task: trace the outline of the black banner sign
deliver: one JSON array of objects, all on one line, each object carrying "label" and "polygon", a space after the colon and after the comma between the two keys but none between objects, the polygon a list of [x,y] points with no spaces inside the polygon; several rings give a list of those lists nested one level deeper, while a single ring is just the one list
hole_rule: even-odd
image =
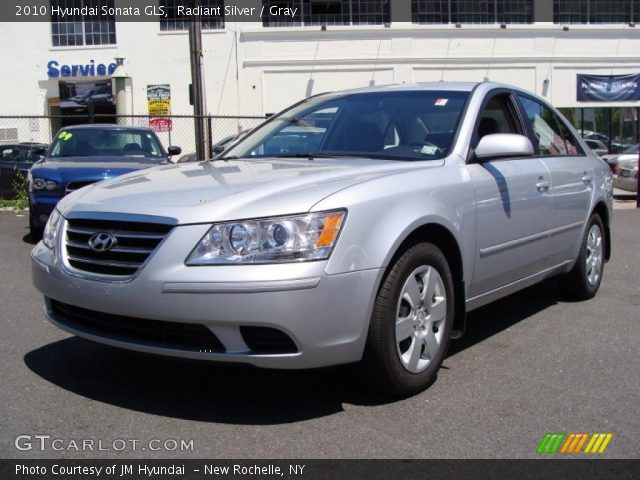
[{"label": "black banner sign", "polygon": [[640,101],[640,74],[618,75],[595,75],[577,74],[577,101],[603,102],[622,101]]}]

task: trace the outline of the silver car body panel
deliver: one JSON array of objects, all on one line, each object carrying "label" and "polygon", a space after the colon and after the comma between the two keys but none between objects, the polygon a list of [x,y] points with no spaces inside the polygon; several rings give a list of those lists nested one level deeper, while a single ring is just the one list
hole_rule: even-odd
[{"label": "silver car body panel", "polygon": [[[69,271],[64,260],[63,235],[59,236],[56,252],[39,243],[32,252],[34,285],[46,298],[108,314],[205,325],[221,340],[227,352],[184,351],[93,335],[64,325],[52,310],[48,299],[44,310],[52,322],[68,331],[103,343],[153,353],[221,361],[244,362],[264,367],[305,368],[354,362],[362,358],[373,302],[387,267],[402,244],[416,230],[431,223],[447,230],[460,250],[467,311],[476,308],[554,274],[569,270],[575,261],[587,220],[598,203],[604,204],[610,217],[612,204],[611,178],[608,165],[594,155],[569,125],[586,154],[574,157],[516,157],[469,163],[469,145],[484,98],[492,91],[518,88],[487,82],[479,84],[430,84],[381,88],[454,89],[472,92],[453,148],[444,160],[405,162],[363,159],[273,159],[223,161],[164,166],[133,173],[74,192],[58,204],[63,217],[157,222],[176,225],[130,282],[102,281]],[[348,213],[336,246],[328,260],[285,264],[189,267],[183,262],[214,222],[302,213],[345,208]],[[298,353],[265,355],[251,353],[239,332],[239,326],[274,326],[290,336],[298,348]]]}]

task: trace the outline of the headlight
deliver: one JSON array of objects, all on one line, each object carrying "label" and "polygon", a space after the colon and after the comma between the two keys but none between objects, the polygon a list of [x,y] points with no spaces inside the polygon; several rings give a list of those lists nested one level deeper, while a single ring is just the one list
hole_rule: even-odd
[{"label": "headlight", "polygon": [[62,217],[56,209],[54,209],[49,218],[43,232],[43,238],[42,238],[44,245],[51,249],[54,249],[56,239],[59,225]]},{"label": "headlight", "polygon": [[56,190],[61,186],[56,181],[39,178],[30,178],[29,183],[29,190],[43,191],[43,190],[52,191]]},{"label": "headlight", "polygon": [[262,264],[320,260],[328,258],[336,242],[345,218],[345,210],[292,216],[220,223],[213,226],[201,240],[186,261],[186,265],[241,264]]}]

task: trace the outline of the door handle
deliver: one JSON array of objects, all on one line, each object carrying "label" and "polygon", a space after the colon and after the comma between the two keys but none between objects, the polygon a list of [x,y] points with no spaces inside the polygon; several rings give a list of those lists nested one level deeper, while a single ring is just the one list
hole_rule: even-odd
[{"label": "door handle", "polygon": [[588,172],[584,172],[584,176],[582,178],[582,182],[586,184],[590,184],[592,181],[592,176],[588,174],[586,173]]},{"label": "door handle", "polygon": [[538,179],[540,180],[536,183],[536,188],[541,192],[543,193],[549,190],[550,186],[550,182],[542,179]]}]

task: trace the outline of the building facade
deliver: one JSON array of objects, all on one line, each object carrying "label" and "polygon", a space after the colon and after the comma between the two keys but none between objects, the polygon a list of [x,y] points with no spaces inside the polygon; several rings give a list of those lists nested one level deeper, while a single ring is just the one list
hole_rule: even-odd
[{"label": "building facade", "polygon": [[[578,100],[578,75],[631,75],[640,73],[640,0],[490,0],[245,0],[243,6],[296,8],[296,14],[284,20],[266,15],[261,22],[232,22],[223,16],[203,17],[203,54],[206,108],[209,115],[236,116],[262,116],[273,113],[303,98],[321,92],[376,85],[430,81],[497,81],[518,85],[545,97],[564,112],[579,129],[603,133],[609,148],[638,141],[638,100]],[[0,23],[1,38],[12,39],[13,48],[3,47],[0,54],[5,69],[1,77],[2,116],[51,115],[57,118],[52,126],[37,124],[35,120],[16,128],[20,141],[47,141],[64,122],[64,117],[82,111],[82,97],[106,98],[115,57],[123,57],[126,74],[126,114],[146,116],[149,112],[148,86],[169,85],[171,115],[193,114],[189,99],[190,68],[187,23],[175,15],[177,0],[154,0],[170,14],[160,21],[133,22],[107,17],[92,22],[80,17],[50,18],[48,22]],[[81,5],[91,0],[51,0],[62,5]],[[202,5],[224,6],[224,0],[205,0]],[[128,3],[124,0],[108,0],[115,6]],[[3,119],[1,128],[12,128],[8,119]],[[238,120],[237,129],[247,128]]]}]

